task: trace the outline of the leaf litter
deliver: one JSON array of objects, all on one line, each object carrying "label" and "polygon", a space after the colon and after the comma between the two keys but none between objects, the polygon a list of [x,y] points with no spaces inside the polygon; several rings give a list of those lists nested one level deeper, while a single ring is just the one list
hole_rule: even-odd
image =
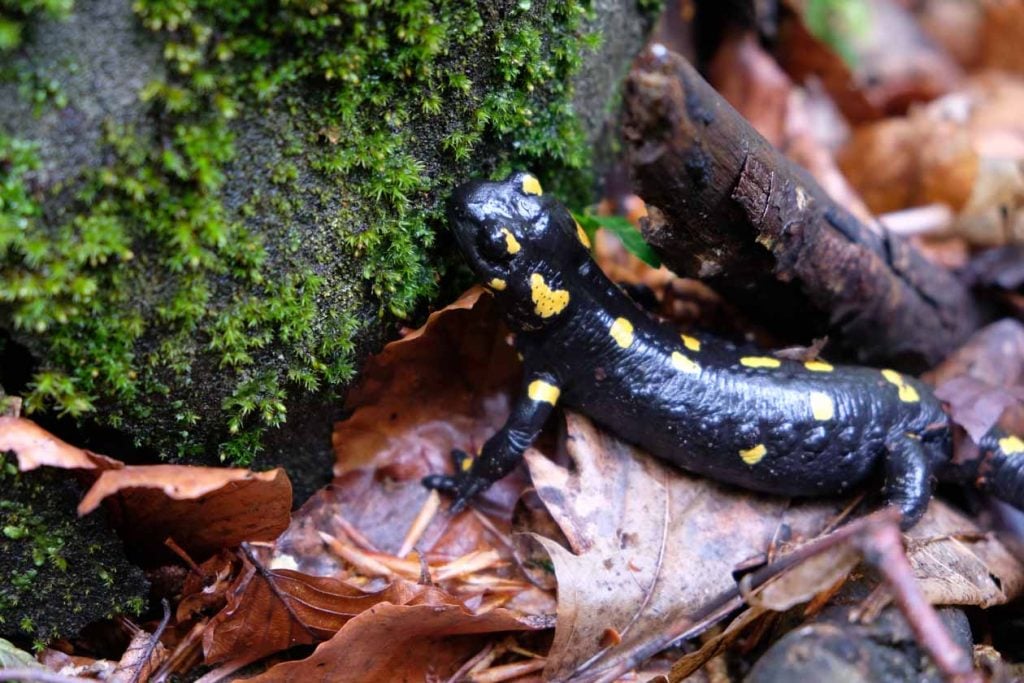
[{"label": "leaf litter", "polygon": [[[134,556],[146,557],[155,569],[186,568],[172,595],[177,607],[165,632],[155,619],[138,626],[120,664],[46,650],[40,660],[95,675],[160,680],[203,663],[215,667],[202,681],[227,680],[245,665],[267,657],[261,680],[361,680],[506,680],[541,676],[551,680],[608,680],[638,669],[661,649],[733,617],[670,667],[664,659],[644,670],[679,681],[744,639],[755,643],[778,613],[811,618],[860,566],[854,546],[837,545],[753,586],[748,579],[809,544],[873,501],[793,501],[751,494],[684,474],[603,433],[582,416],[570,413],[528,452],[525,467],[490,489],[475,508],[451,517],[444,502],[418,484],[421,476],[448,468],[451,448],[474,452],[503,423],[519,382],[520,367],[490,297],[476,288],[371,359],[345,401],[351,415],[334,428],[335,481],[290,515],[291,491],[285,473],[159,465],[134,467],[65,443],[26,420],[0,416],[0,450],[15,452],[21,469],[62,468],[89,484],[79,512],[110,515]],[[961,77],[902,17],[893,25],[913,39],[900,42],[909,63],[928,65],[927,77],[914,84],[890,60],[876,69],[867,39],[854,46],[862,61],[844,63],[789,10],[784,24],[812,48],[801,55],[797,41],[787,46],[784,74],[758,45],[744,40],[721,52],[721,89],[752,117],[760,113],[762,130],[808,168],[854,212],[880,212],[939,202],[954,209],[955,240],[994,244],[1018,238],[1019,166],[988,162],[1000,152],[1021,158],[1017,77]],[[1019,597],[1024,579],[1020,563],[983,527],[937,499],[907,540],[907,554],[925,596],[934,604],[991,607]],[[984,331],[932,376],[954,419],[974,438],[996,421],[1024,424],[1020,410],[1024,334],[1005,321]],[[596,238],[601,263],[620,280],[654,292],[659,313],[681,323],[750,331],[704,286],[643,265],[600,230]],[[980,11],[976,30],[989,37],[959,51],[982,63],[1021,70],[1000,26],[1017,21],[1014,9],[990,2]],[[849,119],[870,122],[856,129],[837,166],[831,152],[847,134],[841,116],[812,136],[814,98],[829,100],[795,76],[813,70]],[[923,89],[946,96],[897,119],[877,120],[899,111]],[[634,197],[621,199],[634,219],[644,210]],[[874,68],[875,79],[856,76]]]}]

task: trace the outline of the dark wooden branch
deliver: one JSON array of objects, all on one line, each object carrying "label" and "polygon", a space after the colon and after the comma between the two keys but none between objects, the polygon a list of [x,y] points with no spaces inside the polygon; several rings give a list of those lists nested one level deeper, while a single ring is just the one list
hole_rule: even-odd
[{"label": "dark wooden branch", "polygon": [[945,270],[926,261],[914,247],[876,225],[867,226],[831,199],[803,169],[799,168],[766,142],[683,58],[657,45],[642,55],[627,81],[625,131],[636,190],[648,205],[649,216],[643,227],[645,237],[659,252],[667,265],[681,275],[701,278],[758,321],[787,340],[803,343],[827,334],[831,355],[870,364],[889,364],[915,372],[934,365],[954,349],[980,324],[980,314],[966,287]]}]

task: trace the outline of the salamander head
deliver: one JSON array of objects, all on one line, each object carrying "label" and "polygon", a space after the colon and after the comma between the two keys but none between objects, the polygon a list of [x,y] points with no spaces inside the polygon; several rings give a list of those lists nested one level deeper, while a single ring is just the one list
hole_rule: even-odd
[{"label": "salamander head", "polygon": [[558,321],[570,305],[571,296],[567,282],[582,264],[590,261],[586,236],[565,207],[551,197],[544,196],[536,177],[520,171],[499,182],[473,181],[456,188],[449,205],[449,219],[461,248],[482,283],[493,291],[505,309],[507,320],[513,329],[536,330]]}]

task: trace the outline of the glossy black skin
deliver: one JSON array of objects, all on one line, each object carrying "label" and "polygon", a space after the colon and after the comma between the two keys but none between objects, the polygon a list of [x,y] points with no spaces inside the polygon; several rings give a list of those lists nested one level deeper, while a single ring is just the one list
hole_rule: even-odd
[{"label": "glossy black skin", "polygon": [[[483,283],[504,282],[503,289],[492,289],[515,336],[524,364],[523,391],[506,425],[488,441],[469,467],[464,453],[456,452],[456,476],[428,476],[426,485],[454,494],[456,509],[515,467],[554,407],[549,401],[531,399],[527,388],[538,379],[560,388],[559,404],[577,410],[612,432],[657,457],[716,480],[759,491],[790,496],[843,494],[877,473],[884,475],[886,501],[900,509],[907,527],[922,515],[930,497],[933,477],[947,469],[951,448],[948,418],[928,387],[910,377],[892,374],[907,388],[902,389],[876,368],[818,365],[814,372],[802,362],[778,359],[778,367],[746,367],[743,357],[775,358],[702,335],[699,350],[688,349],[677,331],[642,312],[593,262],[570,213],[554,199],[523,190],[539,188],[530,175],[519,173],[501,182],[471,182],[457,189],[448,213],[460,246]],[[540,275],[548,288],[568,292],[568,302],[558,312],[542,318],[532,296],[534,275]],[[633,327],[633,341],[624,349],[609,332],[617,318],[627,319]],[[699,372],[686,372],[672,365],[673,352],[699,364]],[[833,410],[813,415],[811,393]],[[749,451],[763,445],[764,456],[757,460]],[[511,254],[506,230],[520,247]]]}]

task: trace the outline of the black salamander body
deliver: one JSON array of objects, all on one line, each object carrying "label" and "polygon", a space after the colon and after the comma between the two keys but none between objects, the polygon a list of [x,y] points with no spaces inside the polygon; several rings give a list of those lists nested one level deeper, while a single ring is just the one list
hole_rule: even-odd
[{"label": "black salamander body", "polygon": [[1024,443],[1019,439],[995,433],[988,441],[989,457],[979,466],[952,466],[949,418],[927,386],[893,370],[784,360],[704,336],[683,335],[643,313],[591,260],[587,236],[561,204],[543,194],[537,179],[521,172],[502,182],[471,182],[456,190],[448,213],[460,245],[480,278],[494,293],[513,331],[524,363],[523,391],[506,425],[486,443],[477,459],[456,452],[456,476],[431,475],[424,483],[455,495],[457,508],[515,467],[557,403],[572,408],[655,456],[712,479],[763,492],[797,497],[845,493],[879,471],[885,473],[887,501],[901,509],[906,527],[917,521],[927,506],[934,476],[965,481],[984,480],[982,465],[991,473],[1002,468],[1010,478],[991,491],[1016,503],[1024,497]]}]

